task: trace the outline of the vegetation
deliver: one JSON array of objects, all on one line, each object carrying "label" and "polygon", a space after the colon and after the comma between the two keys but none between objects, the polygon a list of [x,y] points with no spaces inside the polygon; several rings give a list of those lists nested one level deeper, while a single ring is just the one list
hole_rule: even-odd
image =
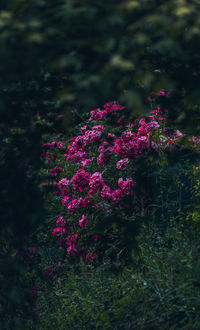
[{"label": "vegetation", "polygon": [[[199,329],[199,238],[199,149],[198,145],[199,127],[199,40],[200,36],[199,15],[200,4],[198,0],[163,1],[127,0],[123,1],[59,0],[37,0],[33,2],[22,0],[5,0],[0,5],[0,44],[1,48],[0,87],[0,112],[1,116],[0,131],[1,144],[0,159],[1,205],[0,236],[2,248],[0,254],[0,329],[19,329],[23,327],[43,329],[57,328],[61,329],[126,328],[173,328]],[[149,153],[138,158],[136,162],[141,171],[134,176],[137,199],[131,205],[135,217],[134,224],[128,220],[126,212],[101,215],[109,218],[110,228],[105,224],[101,227],[97,216],[91,234],[99,233],[103,237],[98,246],[99,256],[88,264],[69,255],[59,248],[60,241],[51,235],[58,217],[66,212],[60,206],[60,197],[54,195],[53,181],[41,158],[41,147],[45,142],[60,141],[67,147],[70,139],[84,123],[88,109],[95,109],[110,100],[115,100],[127,107],[128,122],[133,123],[136,118],[143,118],[158,106],[169,110],[166,126],[183,133],[183,137],[175,142],[174,147],[165,150],[165,156],[161,159]],[[109,172],[115,167],[112,159],[112,165],[105,175],[105,181],[113,191],[118,189]],[[110,132],[120,134],[120,129],[115,130],[111,119],[108,124]],[[89,237],[82,235],[80,247],[89,242]],[[81,220],[72,216],[70,222]],[[63,179],[68,170],[64,166]],[[75,174],[73,165],[70,178]],[[86,221],[91,222],[92,212]],[[100,170],[89,168],[93,173]],[[130,167],[125,178],[130,176]],[[139,207],[138,201],[144,198]],[[61,152],[58,156],[63,160]]]}]

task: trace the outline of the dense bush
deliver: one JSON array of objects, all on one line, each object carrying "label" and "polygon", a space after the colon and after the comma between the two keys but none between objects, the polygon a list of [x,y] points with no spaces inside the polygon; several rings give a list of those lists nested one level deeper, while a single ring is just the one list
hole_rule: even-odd
[{"label": "dense bush", "polygon": [[[153,110],[147,118],[138,119],[131,123],[126,122],[125,109],[113,101],[104,105],[103,110],[97,109],[91,111],[89,120],[84,120],[84,126],[80,127],[81,133],[67,141],[63,138],[62,142],[52,141],[43,144],[43,156],[49,168],[47,173],[56,189],[54,197],[57,213],[56,225],[52,232],[53,236],[59,239],[60,245],[72,260],[81,257],[86,264],[107,257],[115,259],[118,255],[125,261],[129,258],[136,241],[138,231],[143,223],[149,222],[152,217],[163,218],[167,219],[169,215],[177,216],[185,209],[185,204],[189,202],[190,196],[186,196],[187,185],[190,181],[189,174],[190,160],[195,153],[195,146],[199,144],[199,139],[192,138],[188,139],[179,130],[174,130],[166,126],[167,116],[167,110],[163,110],[159,107]],[[162,220],[164,229],[168,221]],[[167,192],[162,190],[168,186]]]}]

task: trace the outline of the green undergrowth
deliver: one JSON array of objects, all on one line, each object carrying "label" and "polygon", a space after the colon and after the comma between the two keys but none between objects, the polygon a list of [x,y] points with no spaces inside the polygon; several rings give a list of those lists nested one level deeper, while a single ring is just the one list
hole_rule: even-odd
[{"label": "green undergrowth", "polygon": [[[120,259],[113,263],[108,259],[99,267],[81,264],[74,266],[65,266],[61,272],[62,276],[47,281],[46,286],[41,289],[37,303],[41,303],[41,310],[39,314],[36,329],[83,329],[87,330],[92,329],[200,329],[200,263],[199,254],[200,248],[198,236],[199,232],[197,222],[184,218],[168,220],[168,226],[165,230],[155,222],[142,227],[138,240],[138,248],[132,253],[132,262],[125,267]],[[34,329],[34,325],[30,324],[29,328]]]}]

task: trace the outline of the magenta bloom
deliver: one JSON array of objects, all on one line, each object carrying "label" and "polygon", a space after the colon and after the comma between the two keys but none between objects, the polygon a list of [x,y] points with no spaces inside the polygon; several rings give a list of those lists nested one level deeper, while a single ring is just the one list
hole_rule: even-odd
[{"label": "magenta bloom", "polygon": [[69,198],[69,196],[65,196],[62,200],[62,205],[65,207],[67,207]]},{"label": "magenta bloom", "polygon": [[92,191],[95,192],[102,189],[104,184],[102,176],[103,175],[99,172],[95,172],[90,178],[89,185]]},{"label": "magenta bloom", "polygon": [[73,247],[76,243],[78,238],[78,234],[72,234],[74,235],[69,235],[66,239],[66,245],[68,246],[72,246],[73,244]]},{"label": "magenta bloom", "polygon": [[149,123],[149,127],[152,129],[156,129],[160,127],[160,126],[157,121],[154,120]]},{"label": "magenta bloom", "polygon": [[159,96],[165,96],[167,94],[165,92],[160,90],[158,93]]},{"label": "magenta bloom", "polygon": [[87,125],[85,125],[81,127],[81,133],[84,134],[85,134],[85,133],[87,130]]},{"label": "magenta bloom", "polygon": [[130,195],[131,191],[131,189],[134,185],[135,184],[133,179],[132,178],[128,178],[125,180],[124,181],[121,177],[118,181],[118,184],[119,186],[125,194]]},{"label": "magenta bloom", "polygon": [[183,134],[178,130],[176,130],[173,132],[174,136],[175,137],[183,137]]},{"label": "magenta bloom", "polygon": [[115,203],[117,203],[121,201],[123,197],[123,194],[121,190],[120,189],[116,189],[118,190],[113,191],[111,197],[112,201]]},{"label": "magenta bloom", "polygon": [[101,195],[102,199],[109,201],[112,200],[112,191],[109,186],[104,185],[103,190],[102,188]]},{"label": "magenta bloom", "polygon": [[67,252],[72,256],[76,256],[80,253],[79,252],[74,245],[70,245],[67,249]]},{"label": "magenta bloom", "polygon": [[48,142],[49,143],[45,143],[41,146],[44,147],[48,147],[50,149],[55,149],[53,148],[58,149],[63,148],[63,143],[61,142],[54,141],[50,143]]},{"label": "magenta bloom", "polygon": [[79,221],[79,226],[82,228],[86,227],[88,223],[88,220],[87,220],[85,215],[82,215],[82,217]]},{"label": "magenta bloom", "polygon": [[128,158],[125,158],[117,162],[116,167],[118,169],[125,170],[127,167],[129,163],[129,162]]},{"label": "magenta bloom", "polygon": [[61,216],[57,219],[56,224],[56,226],[59,226],[64,227],[66,224],[66,222],[63,218],[63,216]]},{"label": "magenta bloom", "polygon": [[77,191],[83,192],[83,191],[88,189],[89,187],[90,174],[83,169],[80,170],[79,169],[73,177],[72,177],[71,181],[73,184],[73,188],[76,192]]},{"label": "magenta bloom", "polygon": [[68,180],[65,178],[62,179],[58,182],[54,182],[54,184],[58,189],[58,194],[61,194],[63,197],[69,194],[69,190],[68,188],[70,184],[70,180]]},{"label": "magenta bloom", "polygon": [[66,229],[63,227],[59,227],[55,228],[52,232],[52,235],[55,237],[59,237],[65,234],[66,234]]}]

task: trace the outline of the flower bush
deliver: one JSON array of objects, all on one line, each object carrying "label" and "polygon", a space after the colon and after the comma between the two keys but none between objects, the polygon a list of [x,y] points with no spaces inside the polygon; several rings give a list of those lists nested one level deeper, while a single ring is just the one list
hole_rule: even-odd
[{"label": "flower bush", "polygon": [[56,200],[60,212],[54,228],[52,228],[52,233],[68,257],[78,261],[82,259],[84,263],[89,264],[95,260],[101,260],[106,256],[115,258],[121,254],[125,259],[133,248],[137,234],[142,222],[142,217],[149,217],[155,197],[156,183],[152,174],[161,163],[165,162],[168,156],[178,150],[184,153],[185,145],[189,144],[191,149],[195,145],[199,146],[199,138],[193,137],[185,140],[185,135],[179,131],[167,127],[167,110],[157,106],[146,118],[137,119],[129,123],[126,118],[126,108],[114,102],[104,104],[103,109],[96,109],[89,112],[89,119],[85,121],[85,125],[79,127],[79,134],[67,140],[63,138],[62,142],[53,141],[44,143],[42,155],[51,177],[57,180],[53,182],[55,189]]}]

